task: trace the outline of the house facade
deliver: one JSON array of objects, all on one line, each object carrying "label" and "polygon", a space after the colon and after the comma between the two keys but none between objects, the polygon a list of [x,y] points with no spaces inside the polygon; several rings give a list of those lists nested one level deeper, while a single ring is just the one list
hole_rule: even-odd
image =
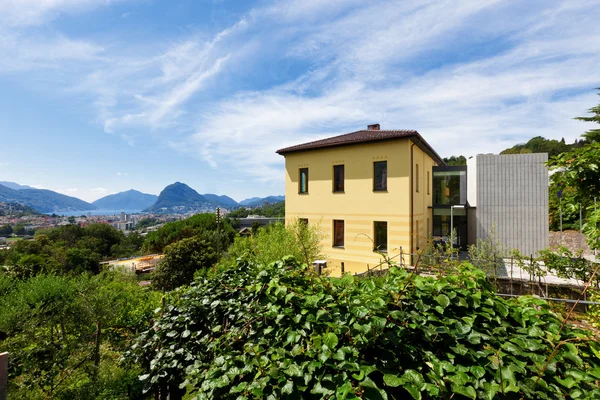
[{"label": "house facade", "polygon": [[309,224],[317,224],[323,233],[322,250],[327,260],[327,272],[333,275],[368,271],[381,265],[383,253],[395,261],[412,262],[411,256],[426,246],[430,238],[448,239],[452,230],[456,232],[455,245],[464,250],[479,239],[484,239],[494,232],[495,238],[504,244],[506,251],[517,249],[524,254],[534,254],[548,246],[548,183],[547,154],[491,155],[477,155],[462,166],[446,166],[441,158],[416,130],[381,130],[377,123],[364,130],[277,150],[286,160],[286,221],[300,219]]},{"label": "house facade", "polygon": [[335,276],[344,272],[363,272],[380,264],[383,258],[377,252],[384,252],[397,261],[400,253],[414,253],[425,245],[429,236],[432,217],[432,168],[444,162],[417,131],[380,130],[378,125],[370,125],[368,129],[326,139],[281,149],[276,152],[286,157],[286,222],[298,218],[310,224],[318,224],[323,234],[322,249],[327,258],[327,271]]}]

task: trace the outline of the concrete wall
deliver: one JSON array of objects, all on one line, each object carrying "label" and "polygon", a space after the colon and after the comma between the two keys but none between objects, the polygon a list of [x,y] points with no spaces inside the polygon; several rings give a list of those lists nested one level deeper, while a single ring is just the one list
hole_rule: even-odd
[{"label": "concrete wall", "polygon": [[477,238],[486,238],[495,224],[496,237],[504,243],[508,250],[515,249],[526,255],[535,254],[549,245],[548,213],[548,169],[544,164],[548,158],[546,153],[533,154],[501,155],[478,155],[476,159],[477,164],[476,177],[476,198]]}]

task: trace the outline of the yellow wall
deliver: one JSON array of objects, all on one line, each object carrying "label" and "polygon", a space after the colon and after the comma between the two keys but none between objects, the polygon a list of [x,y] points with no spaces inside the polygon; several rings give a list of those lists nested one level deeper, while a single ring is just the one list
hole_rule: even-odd
[{"label": "yellow wall", "polygon": [[[380,255],[373,253],[374,221],[386,221],[388,225],[388,256],[398,256],[401,248],[404,254],[412,247],[416,250],[417,243],[412,244],[410,236],[410,139],[355,145],[286,154],[286,219],[307,218],[311,224],[320,224],[323,233],[322,250],[328,261],[328,274],[340,275],[342,261],[346,272],[363,272],[378,265],[382,261]],[[413,199],[414,211],[413,230],[419,220],[420,245],[423,246],[427,235],[426,220],[430,217],[431,194],[427,194],[425,171],[429,171],[431,187],[433,160],[414,145],[414,165],[419,164],[420,189]],[[387,160],[387,192],[373,192],[373,162]],[[345,193],[333,193],[333,165],[345,165]],[[333,247],[333,220],[345,220],[345,245],[343,249]],[[309,168],[309,194],[298,194],[299,168]]]}]

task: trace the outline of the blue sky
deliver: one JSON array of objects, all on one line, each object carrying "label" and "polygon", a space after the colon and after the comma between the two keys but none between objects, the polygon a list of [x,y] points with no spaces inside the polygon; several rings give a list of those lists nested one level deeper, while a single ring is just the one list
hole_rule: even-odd
[{"label": "blue sky", "polygon": [[131,188],[157,194],[168,184],[181,180],[201,193],[227,194],[235,199],[284,193],[284,161],[274,151],[285,146],[361,129],[372,123],[380,123],[383,129],[417,129],[442,156],[496,152],[537,135],[572,141],[590,127],[572,119],[598,103],[594,88],[600,86],[600,4],[596,1],[497,1],[491,0],[431,1],[297,0],[293,1],[23,0],[0,0],[0,179],[54,190],[90,201]]}]

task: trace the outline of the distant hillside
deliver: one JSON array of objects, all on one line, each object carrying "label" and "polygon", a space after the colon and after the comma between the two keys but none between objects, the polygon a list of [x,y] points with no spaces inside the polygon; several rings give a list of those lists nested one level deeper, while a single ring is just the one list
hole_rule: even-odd
[{"label": "distant hillside", "polygon": [[7,187],[14,190],[29,189],[36,189],[32,187],[27,185],[21,185],[14,182],[0,181],[0,185]]},{"label": "distant hillside", "polygon": [[14,202],[32,207],[39,212],[45,213],[71,211],[86,211],[96,209],[96,206],[76,198],[57,193],[49,190],[37,189],[24,189],[16,190],[0,185],[0,202]]},{"label": "distant hillside", "polygon": [[207,199],[185,184],[178,182],[165,187],[154,204],[146,209],[145,211],[152,212],[185,212],[199,210],[207,210],[211,208],[211,204]]},{"label": "distant hillside", "polygon": [[579,140],[575,139],[574,143],[570,144],[565,143],[564,138],[559,141],[554,139],[546,139],[543,137],[539,136],[531,139],[526,143],[518,144],[510,148],[504,150],[499,154],[515,154],[538,153],[548,153],[549,158],[578,147],[582,147],[587,143],[586,140]]},{"label": "distant hillside", "polygon": [[151,194],[146,194],[132,189],[127,191],[106,196],[91,203],[100,209],[107,210],[129,210],[133,211],[138,210],[143,210],[153,205],[159,197]]},{"label": "distant hillside", "polygon": [[210,202],[217,206],[228,208],[238,207],[241,205],[240,204],[231,198],[227,196],[223,195],[207,194],[202,194],[202,196],[208,200]]},{"label": "distant hillside", "polygon": [[239,209],[233,211],[226,215],[230,218],[245,218],[252,214],[260,215],[266,217],[285,217],[285,201],[281,201],[276,203],[251,209],[243,207]]},{"label": "distant hillside", "polygon": [[17,203],[8,203],[0,202],[0,216],[12,216],[16,217],[32,215],[38,215],[41,214],[34,209],[28,206]]},{"label": "distant hillside", "polygon": [[255,197],[243,200],[244,201],[239,202],[240,205],[247,207],[255,207],[262,206],[266,203],[268,204],[272,204],[280,202],[284,200],[286,196],[270,196],[263,198]]}]

